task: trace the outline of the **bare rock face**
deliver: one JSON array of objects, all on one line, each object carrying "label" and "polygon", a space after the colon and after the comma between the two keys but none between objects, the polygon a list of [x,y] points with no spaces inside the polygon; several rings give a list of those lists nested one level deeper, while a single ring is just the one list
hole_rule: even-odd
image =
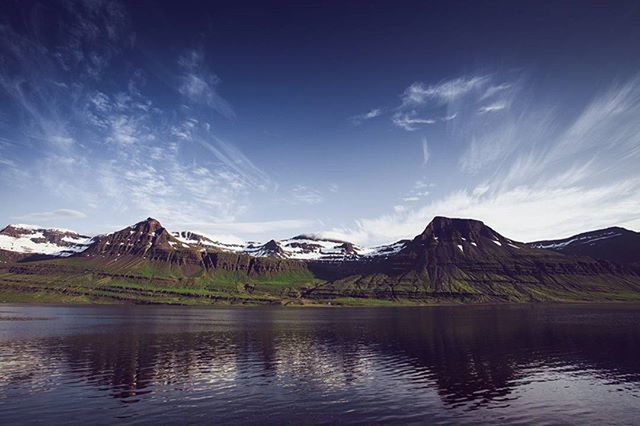
[{"label": "bare rock face", "polygon": [[82,256],[89,257],[99,256],[110,257],[130,256],[179,264],[198,263],[199,257],[196,250],[191,246],[180,241],[176,238],[156,220],[151,217],[146,220],[116,232],[96,237],[90,247],[82,253]]}]

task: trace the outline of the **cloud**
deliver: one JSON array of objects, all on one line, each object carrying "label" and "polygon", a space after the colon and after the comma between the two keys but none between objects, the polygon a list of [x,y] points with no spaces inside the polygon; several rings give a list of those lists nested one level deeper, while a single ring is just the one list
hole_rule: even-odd
[{"label": "cloud", "polygon": [[332,235],[362,244],[380,243],[389,242],[404,238],[411,238],[418,234],[435,215],[479,219],[508,237],[523,241],[529,241],[570,235],[588,230],[617,224],[640,227],[640,221],[635,213],[640,207],[640,200],[637,195],[640,190],[640,183],[636,180],[629,180],[610,185],[595,187],[574,186],[555,188],[541,188],[523,186],[487,196],[465,190],[454,192],[443,198],[420,207],[398,211],[375,218],[358,220],[353,228],[331,230]]},{"label": "cloud", "polygon": [[382,115],[382,110],[378,108],[374,109],[373,109],[366,113],[361,114],[350,117],[350,119],[354,125],[358,125],[365,121],[373,119],[378,117]]},{"label": "cloud", "polygon": [[[133,45],[126,10],[113,2],[94,1],[82,3],[65,2],[60,28],[45,45],[37,36],[43,23],[35,13],[25,29],[6,25],[0,26],[0,49],[4,59],[0,64],[0,96],[12,105],[1,119],[14,122],[12,127],[1,127],[0,140],[16,140],[16,146],[0,146],[0,178],[7,183],[3,192],[10,195],[18,187],[41,188],[59,201],[95,206],[100,214],[133,217],[149,215],[187,222],[210,220],[232,221],[246,212],[258,195],[274,190],[275,184],[239,147],[219,137],[213,130],[217,117],[211,114],[212,109],[229,118],[234,118],[233,108],[219,94],[221,81],[207,66],[203,53],[196,49],[187,50],[177,58],[169,55],[155,61],[153,70],[134,68],[127,59]],[[174,81],[180,102],[167,102],[166,95],[158,91],[158,74],[162,74],[162,85]],[[114,63],[119,65],[117,72],[109,72]]]},{"label": "cloud", "polygon": [[410,85],[404,92],[401,97],[403,105],[421,105],[431,101],[441,104],[447,104],[483,86],[489,81],[489,77],[485,76],[473,76],[469,77],[462,77],[455,79],[442,81],[436,84],[428,85],[421,82],[416,82]]},{"label": "cloud", "polygon": [[392,121],[394,125],[408,131],[413,131],[417,130],[420,126],[424,125],[428,125],[436,123],[436,120],[431,118],[425,118],[417,117],[417,111],[412,111],[407,113],[399,112],[392,117]]},{"label": "cloud", "polygon": [[[327,234],[365,244],[382,243],[415,236],[436,215],[476,218],[482,220],[510,238],[527,241],[565,236],[593,229],[617,225],[640,228],[640,178],[637,174],[637,165],[640,158],[640,76],[623,83],[615,84],[595,96],[572,121],[561,122],[556,119],[557,111],[563,106],[534,103],[527,97],[503,114],[482,118],[474,118],[473,110],[461,120],[453,135],[466,144],[458,163],[462,171],[474,175],[473,181],[462,181],[461,186],[422,203],[415,201],[416,196],[413,191],[404,198],[413,204],[377,217],[357,219],[354,226],[330,229]],[[515,90],[514,84],[499,91],[511,90]]]},{"label": "cloud", "polygon": [[423,166],[427,164],[430,158],[430,153],[428,143],[426,138],[423,138],[422,143],[423,164]]},{"label": "cloud", "polygon": [[494,112],[502,110],[508,107],[508,104],[505,102],[496,102],[491,104],[485,105],[479,108],[478,112],[483,113]]},{"label": "cloud", "polygon": [[297,185],[291,190],[291,195],[294,203],[306,204],[311,205],[318,204],[324,201],[323,195],[318,191],[310,188],[304,185]]},{"label": "cloud", "polygon": [[87,217],[87,215],[81,211],[70,209],[58,209],[56,210],[30,213],[25,215],[19,216],[13,216],[14,219],[30,221],[45,221],[52,220],[75,219],[82,219]]},{"label": "cloud", "polygon": [[179,80],[178,92],[191,102],[202,105],[205,105],[215,110],[227,118],[235,118],[235,113],[229,103],[219,95],[217,90],[220,80],[216,75],[208,70],[205,64],[203,52],[192,50],[187,52],[179,58],[178,63],[182,70]]},{"label": "cloud", "polygon": [[511,88],[513,84],[509,83],[500,83],[502,84],[488,86],[484,93],[480,98],[480,100],[484,100],[493,96],[497,94],[505,91]]}]

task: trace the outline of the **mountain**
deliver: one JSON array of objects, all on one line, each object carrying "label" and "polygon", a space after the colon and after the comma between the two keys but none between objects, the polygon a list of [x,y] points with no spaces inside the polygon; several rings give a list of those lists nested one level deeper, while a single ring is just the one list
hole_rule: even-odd
[{"label": "mountain", "polygon": [[[188,231],[171,233],[152,217],[116,232],[91,238],[71,233],[62,235],[50,230],[40,230],[26,235],[40,245],[40,233],[61,244],[72,244],[63,250],[50,250],[45,258],[5,256],[0,268],[0,300],[23,300],[120,301],[140,303],[318,303],[325,304],[506,302],[640,300],[640,276],[637,268],[590,257],[570,256],[551,250],[542,249],[509,239],[478,220],[435,217],[416,238],[374,248],[363,248],[348,242],[302,234],[286,240],[271,240],[266,243],[229,243]],[[19,236],[13,228],[6,232],[7,238],[23,238],[29,229],[19,230]]]},{"label": "mountain", "polygon": [[180,232],[174,232],[173,235],[179,241],[186,244],[208,250],[216,250],[236,252],[243,251],[247,244],[242,244],[226,242],[222,242],[197,233],[189,231],[182,231]]},{"label": "mountain", "polygon": [[403,241],[392,244],[369,248],[360,247],[350,242],[324,238],[313,235],[300,235],[284,240],[271,240],[266,243],[250,242],[241,244],[237,243],[224,242],[196,233],[188,231],[172,233],[178,240],[191,246],[195,246],[207,251],[223,251],[248,254],[253,257],[270,257],[284,259],[331,262],[351,261],[374,256],[386,256],[397,251],[404,245]]},{"label": "mountain", "polygon": [[540,241],[529,243],[529,247],[556,251],[565,254],[575,256],[588,256],[593,258],[609,260],[613,262],[630,264],[633,263],[640,265],[640,233],[619,227],[612,227],[578,234],[564,239]]},{"label": "mountain", "polygon": [[85,250],[91,242],[91,238],[69,230],[54,228],[45,228],[33,225],[16,224],[9,225],[0,231],[0,255],[16,260],[31,257],[56,256],[66,257]]},{"label": "mountain", "polygon": [[400,250],[404,245],[404,241],[372,248],[364,248],[346,241],[322,238],[314,235],[300,235],[281,241],[272,240],[263,245],[257,244],[250,244],[242,251],[252,256],[263,257],[277,257],[287,259],[326,262],[337,262],[354,261],[377,256],[387,256]]},{"label": "mountain", "polygon": [[[371,259],[353,264],[341,264],[341,271],[329,277],[333,280],[342,283],[349,282],[350,295],[366,298],[375,293],[376,297],[395,298],[427,298],[435,296],[441,299],[500,300],[523,301],[573,299],[584,293],[603,293],[610,284],[611,289],[620,286],[619,291],[637,291],[640,278],[634,270],[614,263],[587,258],[574,258],[550,251],[532,248],[526,244],[504,237],[480,221],[468,219],[454,219],[436,216],[423,232],[407,243],[396,253],[384,259]],[[371,288],[371,282],[377,282],[375,288]]]},{"label": "mountain", "polygon": [[171,253],[177,251],[183,251],[193,249],[190,245],[180,241],[161,225],[159,221],[149,217],[146,220],[116,232],[95,237],[87,248],[80,253],[83,257],[102,256],[112,257],[127,256],[149,257],[150,259],[167,260]]}]

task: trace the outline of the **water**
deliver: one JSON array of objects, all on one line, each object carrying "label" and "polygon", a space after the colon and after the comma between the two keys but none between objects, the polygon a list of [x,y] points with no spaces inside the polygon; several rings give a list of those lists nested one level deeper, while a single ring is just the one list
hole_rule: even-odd
[{"label": "water", "polygon": [[414,308],[208,308],[141,307],[127,306],[32,306],[0,305],[0,424],[65,424],[276,423],[374,423],[593,423],[604,424],[637,423],[640,418],[640,305],[475,306]]}]

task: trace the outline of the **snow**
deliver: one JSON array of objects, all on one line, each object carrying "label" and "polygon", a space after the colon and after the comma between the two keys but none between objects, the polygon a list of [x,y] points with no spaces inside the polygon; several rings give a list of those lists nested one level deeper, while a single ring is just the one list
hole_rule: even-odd
[{"label": "snow", "polygon": [[41,231],[45,230],[54,231],[62,233],[71,233],[76,234],[75,231],[63,228],[45,227],[36,225],[24,224],[11,224],[7,226],[18,229],[29,230]]},{"label": "snow", "polygon": [[[45,229],[41,228],[25,227],[25,225],[11,225],[12,227],[31,231],[16,237],[0,234],[0,249],[19,253],[32,254],[41,254],[64,257],[84,251],[93,239],[86,237],[75,237],[67,236],[62,238],[62,240],[74,245],[59,245],[46,240],[44,233]],[[56,231],[63,232],[74,232],[69,230],[61,231],[56,229]]]},{"label": "snow", "polygon": [[519,249],[520,249],[520,247],[516,245],[509,243],[508,245],[514,248]]},{"label": "snow", "polygon": [[501,242],[500,242],[496,240],[492,240],[492,242],[499,246],[502,246]]},{"label": "snow", "polygon": [[464,250],[462,245],[458,244],[457,247],[458,247],[460,251],[464,253]]},{"label": "snow", "polygon": [[206,235],[204,234],[187,231],[182,231],[180,232],[174,232],[173,235],[177,240],[189,246],[194,245],[199,245],[217,248],[223,250],[233,252],[238,252],[242,251],[246,248],[247,244],[245,243],[238,244],[237,242],[231,242],[223,241],[215,237]]},{"label": "snow", "polygon": [[476,247],[477,247],[477,244],[475,242],[471,242],[472,245]]},{"label": "snow", "polygon": [[617,237],[623,235],[614,231],[609,231],[598,234],[594,234],[581,236],[568,239],[568,240],[545,244],[537,244],[533,245],[534,248],[547,249],[560,249],[577,242],[583,244],[590,244],[596,241]]},{"label": "snow", "polygon": [[404,242],[369,248],[364,248],[353,245],[353,251],[348,250],[347,242],[333,239],[324,239],[315,235],[300,235],[287,239],[276,241],[278,247],[277,254],[274,250],[265,248],[263,243],[255,242],[243,242],[236,239],[232,241],[223,241],[204,234],[183,231],[172,233],[176,239],[189,247],[198,246],[204,251],[209,247],[230,252],[243,253],[255,257],[267,257],[277,255],[282,258],[312,261],[335,261],[350,260],[365,257],[387,256],[399,252],[404,246]]},{"label": "snow", "polygon": [[398,242],[390,244],[361,250],[359,254],[365,257],[371,257],[386,256],[398,253],[405,247],[406,243],[404,242]]}]

